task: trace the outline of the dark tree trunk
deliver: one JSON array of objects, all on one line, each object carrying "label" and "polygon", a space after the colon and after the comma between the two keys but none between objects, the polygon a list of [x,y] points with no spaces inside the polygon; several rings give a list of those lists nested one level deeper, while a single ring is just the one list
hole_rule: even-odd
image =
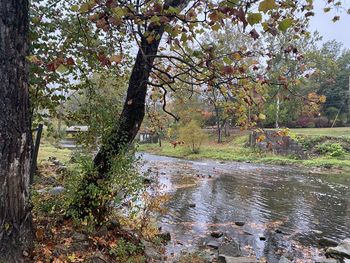
[{"label": "dark tree trunk", "polygon": [[26,63],[26,57],[28,49],[28,30],[29,26],[28,9],[28,0],[0,0],[0,262],[23,262],[23,251],[29,249],[32,242],[32,229],[30,208],[28,200],[29,196],[29,181],[31,157],[31,135],[29,109],[28,84],[28,69]]},{"label": "dark tree trunk", "polygon": [[217,130],[218,140],[217,138],[217,143],[221,143],[222,141],[222,132],[220,122],[220,117],[219,108],[215,106],[214,105],[215,109],[216,119]]},{"label": "dark tree trunk", "polygon": [[[145,104],[147,89],[149,78],[152,68],[154,57],[157,53],[160,41],[161,38],[150,43],[144,38],[141,43],[141,46],[138,52],[129,82],[126,100],[119,121],[114,128],[112,132],[102,146],[95,158],[94,161],[100,175],[105,174],[110,170],[110,157],[118,154],[120,150],[128,144],[133,141],[138,132],[144,118],[145,112]],[[161,37],[164,31],[164,26],[157,26],[154,28],[150,28],[149,31],[154,32]]]},{"label": "dark tree trunk", "polygon": [[[158,51],[158,49],[164,30],[164,25],[151,25],[147,29],[148,32],[157,37],[150,43],[143,37],[130,78],[128,87],[126,100],[119,121],[107,139],[103,144],[100,150],[94,160],[95,167],[98,169],[99,177],[107,173],[110,168],[110,159],[121,151],[120,150],[132,142],[137,134],[144,118],[145,112],[145,103],[149,78],[153,66],[154,58]],[[188,1],[188,0],[165,0],[164,5],[164,11],[170,7],[183,9]]]},{"label": "dark tree trunk", "polygon": [[[145,114],[145,105],[148,82],[153,65],[164,30],[165,25],[154,25],[150,24],[147,31],[155,37],[153,41],[149,42],[144,36],[141,40],[141,43],[129,81],[128,90],[122,113],[108,137],[102,143],[102,145],[94,160],[94,165],[97,169],[97,173],[93,175],[89,175],[83,181],[77,191],[81,193],[79,200],[83,200],[83,204],[76,200],[71,204],[72,208],[77,210],[81,217],[89,216],[86,211],[91,209],[94,216],[98,224],[104,219],[108,210],[108,204],[104,203],[99,205],[97,210],[95,206],[95,202],[91,196],[83,194],[86,187],[91,184],[98,186],[100,182],[104,180],[111,168],[111,163],[114,157],[116,156],[133,141],[139,130]],[[164,4],[164,9],[171,7],[183,7],[188,0],[166,0]]]}]

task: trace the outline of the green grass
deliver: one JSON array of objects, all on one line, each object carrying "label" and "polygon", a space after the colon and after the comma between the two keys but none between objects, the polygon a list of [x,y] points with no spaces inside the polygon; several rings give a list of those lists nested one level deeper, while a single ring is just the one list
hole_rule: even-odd
[{"label": "green grass", "polygon": [[158,144],[141,144],[138,148],[139,151],[143,151],[148,152],[155,154],[168,156],[189,159],[193,160],[204,159],[212,159],[228,161],[232,161],[245,162],[243,161],[255,162],[287,164],[291,164],[296,162],[298,160],[294,160],[287,157],[279,156],[268,153],[259,152],[242,146],[234,146],[227,144],[214,145],[210,144],[206,144],[202,146],[198,154],[191,153],[185,146],[178,146],[174,148],[169,144],[166,141],[163,146],[159,148]]},{"label": "green grass", "polygon": [[293,156],[282,156],[266,152],[262,152],[243,146],[247,140],[247,135],[242,136],[236,136],[233,140],[220,144],[215,143],[210,141],[203,144],[198,154],[191,153],[189,149],[185,146],[178,146],[175,148],[168,142],[163,142],[163,146],[161,147],[157,144],[140,144],[138,150],[155,154],[181,158],[194,160],[203,159],[214,159],[228,161],[249,162],[282,165],[293,165],[304,166],[312,168],[320,167],[321,168],[333,168],[340,169],[347,173],[350,173],[350,155],[348,154],[341,158],[335,158],[328,156],[315,157],[305,160],[298,159]]},{"label": "green grass", "polygon": [[317,136],[325,136],[338,137],[342,136],[346,137],[350,137],[350,127],[337,127],[335,128],[298,128],[290,129],[291,131],[292,132],[298,135]]},{"label": "green grass", "polygon": [[68,162],[70,158],[71,154],[71,150],[58,148],[53,145],[49,143],[41,143],[40,146],[38,156],[38,161],[39,163],[43,161],[48,160],[49,157],[56,157],[59,161],[64,162]]}]

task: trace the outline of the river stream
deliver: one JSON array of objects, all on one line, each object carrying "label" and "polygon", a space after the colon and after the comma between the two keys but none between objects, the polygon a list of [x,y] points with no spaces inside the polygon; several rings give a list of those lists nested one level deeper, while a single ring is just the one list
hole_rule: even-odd
[{"label": "river stream", "polygon": [[[350,175],[336,175],[314,174],[300,168],[292,167],[232,162],[222,162],[210,160],[198,161],[191,161],[148,154],[142,154],[144,162],[143,169],[149,171],[157,177],[165,192],[169,193],[171,197],[167,205],[168,209],[167,213],[159,218],[163,231],[171,233],[172,238],[166,248],[169,254],[175,254],[181,251],[194,251],[207,248],[207,244],[211,242],[221,243],[233,239],[238,240],[245,255],[254,255],[258,258],[265,257],[270,263],[278,262],[281,256],[290,253],[294,259],[300,259],[302,263],[308,260],[312,262],[323,255],[318,245],[319,239],[325,237],[338,241],[350,237]],[[214,231],[224,232],[222,238],[213,238],[210,234]]]}]

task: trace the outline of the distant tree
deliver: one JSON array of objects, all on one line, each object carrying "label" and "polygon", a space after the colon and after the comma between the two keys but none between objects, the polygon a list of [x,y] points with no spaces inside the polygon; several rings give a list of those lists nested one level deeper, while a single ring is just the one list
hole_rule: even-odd
[{"label": "distant tree", "polygon": [[199,153],[201,145],[207,137],[206,133],[202,130],[199,124],[194,119],[179,129],[179,140],[184,142],[186,146],[190,149],[192,153]]},{"label": "distant tree", "polygon": [[[350,58],[350,50],[343,48],[341,43],[333,40],[324,43],[322,47],[312,50],[305,55],[312,65],[312,69],[309,81],[305,84],[305,89],[325,95],[327,99],[322,108],[322,112],[327,115],[327,109],[334,106],[338,111],[338,116],[342,115],[349,114],[349,102],[350,104],[349,95]],[[350,121],[349,117],[347,121]]]},{"label": "distant tree", "polygon": [[0,7],[0,113],[0,226],[0,262],[23,262],[23,251],[28,250],[32,244],[32,221],[29,200],[29,173],[31,165],[31,154],[32,138],[30,120],[28,85],[28,69],[26,59],[28,54],[29,8],[29,2],[26,0],[12,1],[0,0]]}]

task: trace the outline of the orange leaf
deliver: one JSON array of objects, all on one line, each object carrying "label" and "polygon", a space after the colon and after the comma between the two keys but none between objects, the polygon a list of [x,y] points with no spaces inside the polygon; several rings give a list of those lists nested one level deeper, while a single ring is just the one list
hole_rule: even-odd
[{"label": "orange leaf", "polygon": [[36,233],[36,238],[40,241],[42,241],[44,239],[45,233],[44,228],[39,228],[37,229],[35,235]]},{"label": "orange leaf", "polygon": [[122,55],[112,55],[109,60],[111,61],[109,62],[114,62],[118,64],[119,63],[122,61]]}]

